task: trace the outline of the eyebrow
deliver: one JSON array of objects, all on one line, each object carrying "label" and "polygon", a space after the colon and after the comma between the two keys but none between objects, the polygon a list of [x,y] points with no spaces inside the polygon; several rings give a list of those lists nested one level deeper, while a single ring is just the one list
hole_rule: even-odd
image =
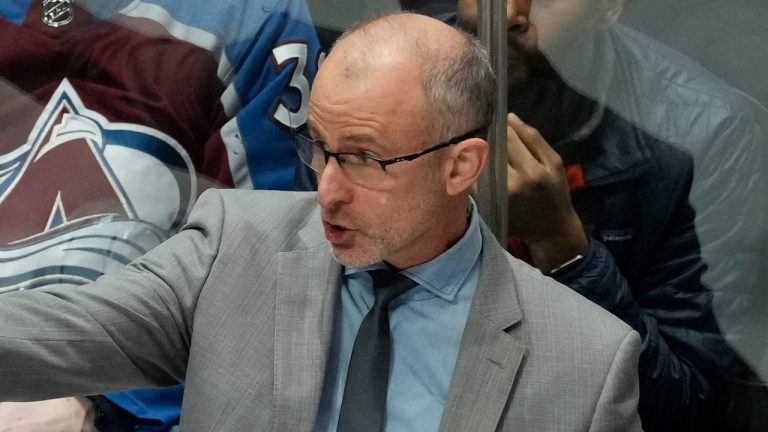
[{"label": "eyebrow", "polygon": [[[383,147],[372,135],[363,133],[364,134],[354,134],[343,136],[341,140],[340,144],[369,144],[373,146],[372,150],[383,150]],[[325,140],[321,138],[315,138],[321,136],[309,121],[306,123],[310,136],[319,141],[325,142]]]},{"label": "eyebrow", "polygon": [[342,137],[342,141],[356,144],[359,143],[365,143],[378,144],[378,141],[374,139],[371,135],[367,134],[353,134]]}]

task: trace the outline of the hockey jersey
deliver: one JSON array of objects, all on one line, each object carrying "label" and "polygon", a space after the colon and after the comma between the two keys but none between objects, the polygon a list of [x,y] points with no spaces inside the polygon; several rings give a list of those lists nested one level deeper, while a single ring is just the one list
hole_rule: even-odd
[{"label": "hockey jersey", "polygon": [[[320,59],[320,47],[305,4],[302,0],[144,0],[73,1],[63,0],[7,0],[0,3],[0,264],[0,293],[55,284],[83,284],[120,267],[154,247],[181,227],[198,194],[207,187],[228,187],[274,189],[307,189],[313,185],[295,154],[289,130],[306,122],[309,90]],[[155,395],[147,405],[133,396],[110,395],[111,399],[138,416],[152,419],[152,404],[159,404]],[[163,430],[172,419],[163,413],[156,430]]]}]

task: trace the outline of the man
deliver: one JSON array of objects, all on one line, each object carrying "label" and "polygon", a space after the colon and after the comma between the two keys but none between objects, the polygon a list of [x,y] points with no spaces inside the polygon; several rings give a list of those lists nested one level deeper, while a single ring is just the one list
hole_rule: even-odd
[{"label": "man", "polygon": [[[0,3],[0,179],[0,293],[52,285],[80,285],[117,270],[180,229],[200,192],[210,186],[268,189],[293,189],[303,186],[295,174],[305,172],[294,151],[288,127],[305,122],[309,88],[320,50],[304,0],[289,0],[267,10],[265,2],[174,0],[121,1],[9,1]],[[146,428],[162,432],[178,424],[183,386],[164,389],[141,389],[128,393],[17,404],[0,403],[0,425],[20,430],[78,431],[93,426],[92,413],[100,430],[119,431]]]},{"label": "man", "polygon": [[[485,51],[474,39],[438,21],[419,15],[397,14],[366,22],[342,37],[319,70],[310,99],[308,134],[295,136],[300,157],[319,174],[317,194],[210,190],[202,195],[184,230],[116,275],[106,275],[90,286],[67,289],[45,288],[22,295],[13,293],[0,297],[0,399],[36,398],[145,385],[162,386],[187,381],[180,429],[186,431],[288,430],[292,431],[427,430],[455,431],[478,430],[617,431],[638,430],[636,364],[640,344],[636,333],[607,312],[507,254],[482,223],[468,194],[487,161],[488,145],[478,136],[492,116],[493,78]],[[380,299],[390,288],[373,289],[373,276],[380,274],[418,284],[380,311]],[[373,336],[367,337],[371,315],[390,321]],[[358,350],[382,338],[369,352]],[[359,388],[370,380],[379,386]]]},{"label": "man", "polygon": [[[509,107],[508,131],[509,168],[508,179],[511,249],[540,269],[621,318],[639,332],[644,341],[640,363],[640,413],[645,430],[697,431],[720,430],[729,395],[724,376],[733,365],[733,354],[722,337],[712,311],[712,287],[720,294],[741,290],[737,305],[747,301],[746,293],[754,289],[755,267],[766,250],[756,246],[762,237],[747,221],[761,216],[763,165],[762,135],[748,109],[732,91],[698,67],[636,33],[616,25],[624,3],[618,0],[508,1]],[[457,24],[473,31],[477,22],[477,1],[459,0]]]}]

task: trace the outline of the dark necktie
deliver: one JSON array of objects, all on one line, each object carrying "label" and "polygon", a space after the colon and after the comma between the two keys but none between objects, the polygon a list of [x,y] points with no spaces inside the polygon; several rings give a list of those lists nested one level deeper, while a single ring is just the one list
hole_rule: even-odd
[{"label": "dark necktie", "polygon": [[387,269],[378,269],[369,271],[373,281],[375,301],[373,306],[364,318],[359,329],[353,346],[339,417],[337,432],[375,432],[383,430],[386,408],[387,390],[390,367],[390,333],[388,309],[390,302],[418,284],[405,276]]}]

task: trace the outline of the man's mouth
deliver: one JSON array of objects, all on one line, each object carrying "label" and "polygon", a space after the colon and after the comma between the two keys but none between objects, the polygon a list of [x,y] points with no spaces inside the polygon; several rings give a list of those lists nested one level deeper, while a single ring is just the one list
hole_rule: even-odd
[{"label": "man's mouth", "polygon": [[329,222],[325,222],[324,224],[328,227],[335,230],[344,231],[349,230],[345,226],[331,223]]},{"label": "man's mouth", "polygon": [[334,224],[329,222],[323,221],[324,231],[326,237],[329,242],[335,245],[342,244],[349,241],[353,230],[341,225]]}]

